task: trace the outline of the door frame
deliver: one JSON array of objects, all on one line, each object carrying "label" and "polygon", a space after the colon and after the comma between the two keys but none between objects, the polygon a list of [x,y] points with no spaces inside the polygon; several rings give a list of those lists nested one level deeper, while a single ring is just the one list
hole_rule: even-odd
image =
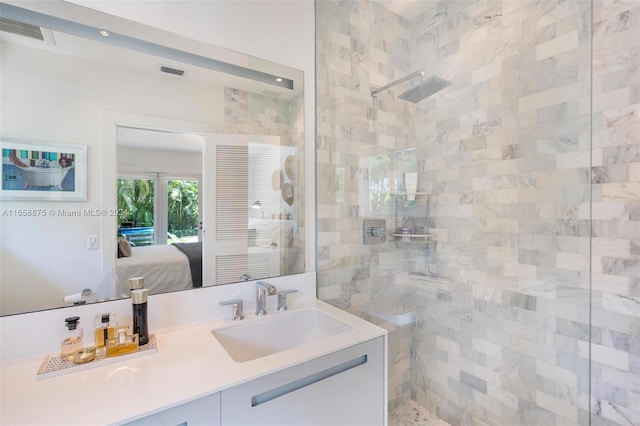
[{"label": "door frame", "polygon": [[[101,157],[103,170],[102,177],[102,195],[90,198],[89,204],[95,204],[90,208],[99,208],[115,212],[117,208],[117,154],[116,147],[118,127],[128,127],[161,131],[196,134],[204,137],[208,133],[212,133],[213,129],[211,125],[205,123],[115,111],[103,111],[103,119],[101,153],[89,153],[97,158]],[[102,274],[105,278],[101,288],[105,297],[117,297],[115,278],[115,264],[117,245],[117,222],[113,216],[106,215],[102,219],[102,233],[103,237],[99,245],[102,252]],[[203,283],[209,283],[207,272],[203,261]],[[206,144],[203,144],[203,166],[206,158]],[[203,258],[206,258],[206,244],[203,244]],[[95,166],[100,167],[98,159]],[[115,238],[108,238],[111,234]],[[109,283],[110,278],[114,283]],[[98,204],[102,201],[102,205]]]}]

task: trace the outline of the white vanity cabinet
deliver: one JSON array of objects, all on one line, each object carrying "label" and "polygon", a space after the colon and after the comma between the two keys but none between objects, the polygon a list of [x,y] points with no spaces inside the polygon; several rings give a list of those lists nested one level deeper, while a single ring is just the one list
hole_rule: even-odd
[{"label": "white vanity cabinet", "polygon": [[126,424],[123,426],[195,426],[199,425],[216,426],[220,426],[220,392],[159,412]]},{"label": "white vanity cabinet", "polygon": [[223,426],[269,425],[280,426],[290,425],[294,426],[313,425],[352,426],[361,425],[372,426],[385,424],[384,413],[385,400],[384,393],[384,341],[382,336],[318,358],[254,380],[221,392],[221,417]]},{"label": "white vanity cabinet", "polygon": [[379,337],[265,376],[179,406],[171,408],[126,424],[126,426],[194,426],[198,425],[247,426],[305,426],[309,425],[326,426],[373,426],[385,424],[385,400],[384,337]]}]

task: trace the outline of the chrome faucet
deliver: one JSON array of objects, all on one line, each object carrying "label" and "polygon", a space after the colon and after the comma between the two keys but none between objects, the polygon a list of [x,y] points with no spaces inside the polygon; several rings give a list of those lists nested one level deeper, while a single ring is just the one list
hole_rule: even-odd
[{"label": "chrome faucet", "polygon": [[276,287],[264,281],[260,281],[255,285],[257,286],[256,301],[256,315],[258,316],[267,315],[266,306],[266,300],[267,296],[276,295],[277,291]]},{"label": "chrome faucet", "polygon": [[243,281],[251,281],[255,279],[250,275],[245,273],[240,276],[240,280]]},{"label": "chrome faucet", "polygon": [[225,306],[230,305],[234,307],[233,312],[232,321],[238,321],[244,319],[243,308],[243,301],[240,299],[232,299],[228,300],[219,302],[219,306]]}]

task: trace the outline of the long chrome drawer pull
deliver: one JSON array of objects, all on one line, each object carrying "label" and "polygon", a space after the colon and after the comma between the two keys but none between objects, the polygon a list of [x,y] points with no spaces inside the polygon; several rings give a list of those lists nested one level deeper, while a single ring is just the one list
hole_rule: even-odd
[{"label": "long chrome drawer pull", "polygon": [[252,397],[251,406],[254,407],[293,392],[305,387],[364,364],[367,362],[367,355],[363,355],[359,357],[303,378],[294,381],[284,385],[267,391]]}]

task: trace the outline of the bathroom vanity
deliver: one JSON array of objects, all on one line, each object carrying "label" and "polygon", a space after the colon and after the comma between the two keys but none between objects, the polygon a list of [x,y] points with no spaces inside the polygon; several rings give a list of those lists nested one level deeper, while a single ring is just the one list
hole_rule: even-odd
[{"label": "bathroom vanity", "polygon": [[384,425],[383,366],[383,336],[374,339],[232,387],[131,422],[126,425],[147,426],[189,424],[228,425],[339,425]]},{"label": "bathroom vanity", "polygon": [[[87,425],[94,424],[171,425],[179,424],[264,425],[310,424],[327,425],[386,425],[386,330],[313,298],[312,291],[302,291],[292,296],[288,311],[277,312],[270,297],[268,315],[256,317],[250,296],[255,294],[255,283],[246,283],[233,291],[248,302],[245,306],[245,320],[232,322],[230,306],[213,308],[222,298],[214,296],[214,288],[203,305],[211,305],[217,317],[154,331],[158,346],[157,353],[41,380],[35,378],[42,359],[15,362],[0,369],[2,388],[1,423],[10,425],[45,424]],[[161,296],[151,297],[150,309],[161,304]],[[223,333],[236,341],[218,339],[215,333]],[[248,352],[248,360],[242,360],[238,354]],[[270,333],[280,333],[281,337],[272,339]]]}]

